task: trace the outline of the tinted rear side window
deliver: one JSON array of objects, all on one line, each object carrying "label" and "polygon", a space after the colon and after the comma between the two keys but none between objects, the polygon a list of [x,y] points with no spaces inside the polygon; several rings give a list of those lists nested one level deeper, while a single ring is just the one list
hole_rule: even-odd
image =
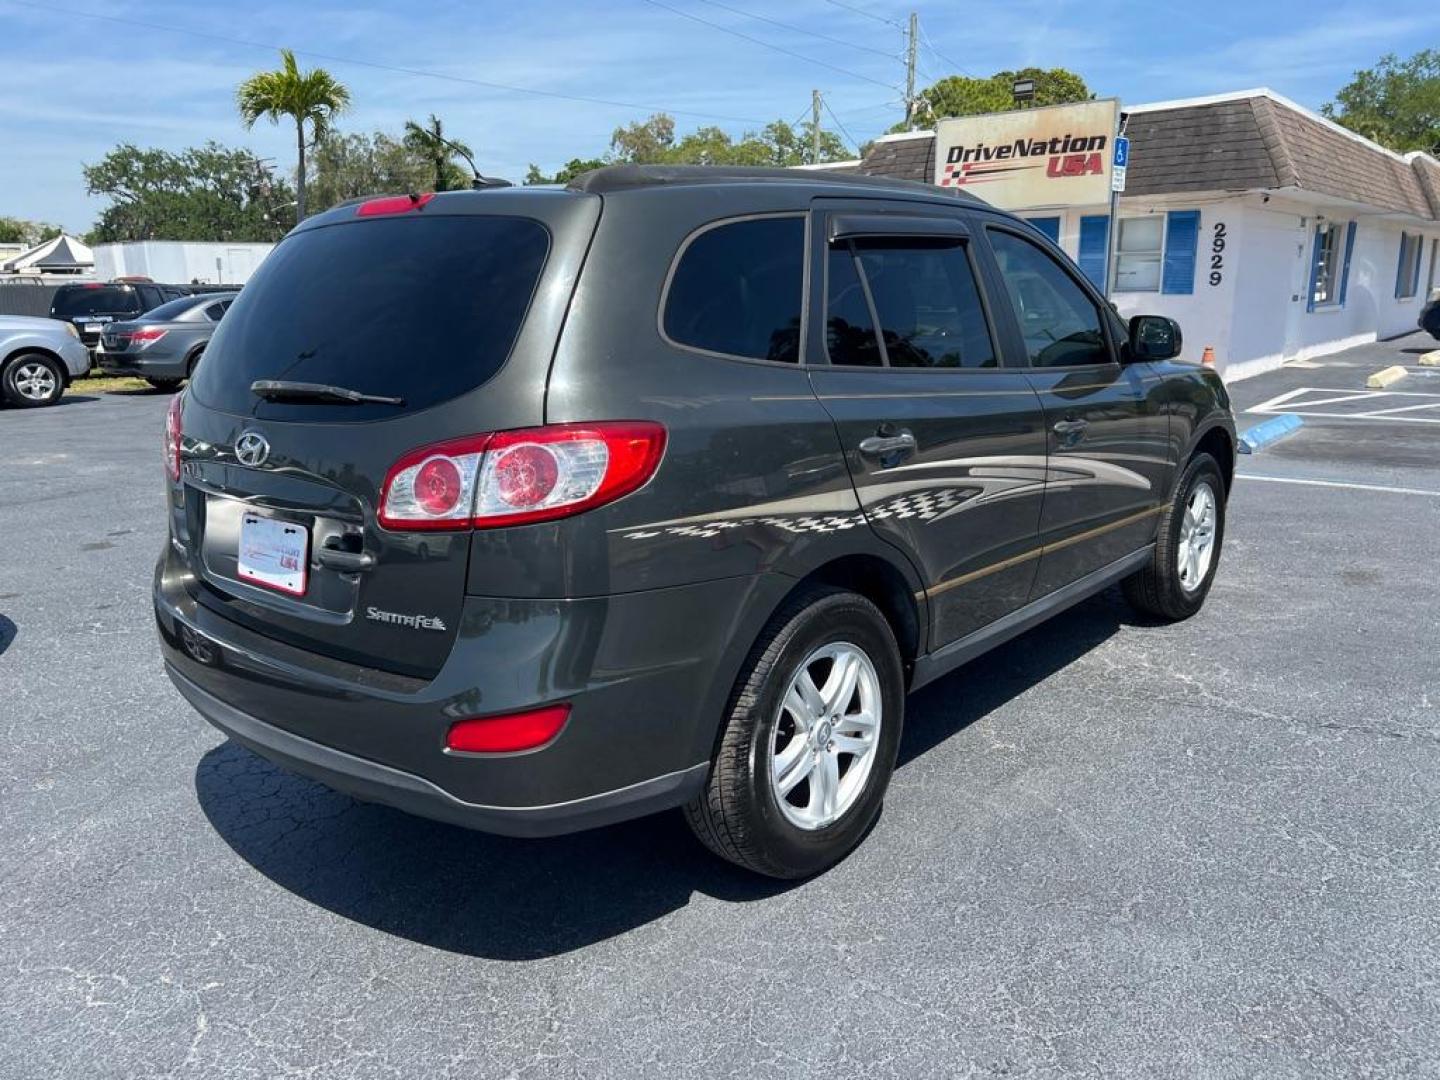
[{"label": "tinted rear side window", "polygon": [[193,311],[201,302],[192,297],[184,297],[179,299],[170,301],[145,313],[145,318],[155,320],[174,320]]},{"label": "tinted rear side window", "polygon": [[[366,420],[387,417],[445,402],[482,384],[503,366],[521,327],[549,249],[549,234],[541,224],[529,218],[492,216],[410,217],[338,224],[292,235],[269,255],[216,329],[193,389],[197,400],[223,410],[284,419]],[[340,408],[304,403],[260,402],[249,388],[259,378],[334,384],[366,393],[404,398],[404,407],[374,404]]]},{"label": "tinted rear side window", "polygon": [[787,362],[798,361],[804,261],[804,218],[796,216],[741,220],[713,227],[695,237],[685,249],[669,286],[664,315],[664,331],[675,343],[707,351],[748,358]]},{"label": "tinted rear side window", "polygon": [[64,320],[91,314],[139,314],[141,305],[133,289],[122,287],[101,287],[93,288],[65,289],[57,293],[52,304],[51,317]]}]

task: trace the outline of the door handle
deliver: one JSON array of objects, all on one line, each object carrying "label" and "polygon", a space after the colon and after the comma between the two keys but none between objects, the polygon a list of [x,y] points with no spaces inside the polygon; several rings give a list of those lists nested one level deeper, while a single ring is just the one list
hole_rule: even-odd
[{"label": "door handle", "polygon": [[374,555],[368,553],[347,551],[332,547],[323,546],[315,552],[317,562],[324,567],[341,572],[356,573],[370,570],[377,564]]},{"label": "door handle", "polygon": [[881,458],[882,467],[892,465],[914,453],[917,448],[917,441],[910,431],[903,429],[892,434],[878,434],[870,436],[860,441],[858,448],[863,455]]},{"label": "door handle", "polygon": [[1053,431],[1057,434],[1064,436],[1082,434],[1089,426],[1088,420],[1072,419],[1056,422],[1053,426]]}]

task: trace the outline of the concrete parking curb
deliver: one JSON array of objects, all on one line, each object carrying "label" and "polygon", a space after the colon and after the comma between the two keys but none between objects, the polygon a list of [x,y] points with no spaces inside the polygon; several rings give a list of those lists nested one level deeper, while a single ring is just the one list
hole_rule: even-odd
[{"label": "concrete parking curb", "polygon": [[1367,388],[1374,389],[1383,389],[1406,377],[1407,373],[1406,369],[1400,365],[1392,365],[1369,376],[1366,381]]},{"label": "concrete parking curb", "polygon": [[1419,357],[1418,361],[1419,365],[1430,367],[1440,367],[1440,348],[1423,354]]},{"label": "concrete parking curb", "polygon": [[1304,424],[1302,418],[1295,414],[1280,414],[1250,428],[1240,434],[1238,450],[1242,454],[1253,454],[1271,444],[1294,433]]}]

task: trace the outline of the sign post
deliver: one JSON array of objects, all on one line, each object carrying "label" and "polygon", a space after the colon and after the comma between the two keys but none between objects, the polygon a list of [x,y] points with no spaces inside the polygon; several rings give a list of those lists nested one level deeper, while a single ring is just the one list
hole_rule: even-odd
[{"label": "sign post", "polygon": [[1107,248],[1105,266],[1105,280],[1103,294],[1107,300],[1111,298],[1112,285],[1115,274],[1113,269],[1118,240],[1119,225],[1117,213],[1119,196],[1125,189],[1129,155],[1130,141],[1124,134],[1127,116],[1122,112],[1118,118],[1117,133],[1114,143],[1109,202],[1109,223],[1107,231]]}]

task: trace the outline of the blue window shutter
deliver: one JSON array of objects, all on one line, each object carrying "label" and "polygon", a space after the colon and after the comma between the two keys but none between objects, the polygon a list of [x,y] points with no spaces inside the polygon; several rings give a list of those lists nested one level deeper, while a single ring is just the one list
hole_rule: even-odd
[{"label": "blue window shutter", "polygon": [[1109,215],[1082,216],[1080,223],[1078,259],[1078,266],[1087,278],[1101,290],[1105,289],[1106,264],[1108,245]]},{"label": "blue window shutter", "polygon": [[1418,295],[1419,291],[1420,270],[1423,259],[1423,235],[1417,235],[1415,239],[1416,249],[1410,293],[1412,297]]},{"label": "blue window shutter", "polygon": [[1318,285],[1322,239],[1324,230],[1322,226],[1317,224],[1314,233],[1312,244],[1312,257],[1308,282],[1308,290],[1306,298],[1306,312],[1313,312],[1315,308],[1315,291]]},{"label": "blue window shutter", "polygon": [[1197,248],[1201,213],[1197,210],[1183,211],[1172,211],[1167,214],[1165,246],[1162,275],[1162,292],[1166,294],[1193,294]]},{"label": "blue window shutter", "polygon": [[1403,277],[1407,235],[1403,232],[1401,233],[1395,281],[1394,298],[1400,298],[1403,291]]},{"label": "blue window shutter", "polygon": [[1355,221],[1350,221],[1347,226],[1345,236],[1345,247],[1341,271],[1338,296],[1339,306],[1344,307],[1348,288],[1348,278],[1357,225]]},{"label": "blue window shutter", "polygon": [[1052,243],[1059,244],[1060,228],[1060,218],[1057,216],[1028,219],[1029,223],[1038,231],[1048,238]]}]

